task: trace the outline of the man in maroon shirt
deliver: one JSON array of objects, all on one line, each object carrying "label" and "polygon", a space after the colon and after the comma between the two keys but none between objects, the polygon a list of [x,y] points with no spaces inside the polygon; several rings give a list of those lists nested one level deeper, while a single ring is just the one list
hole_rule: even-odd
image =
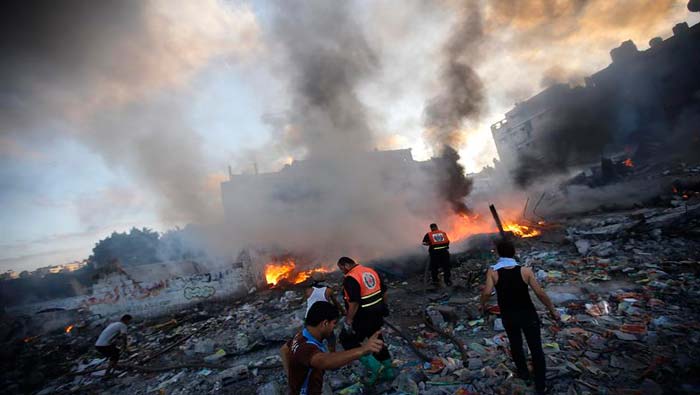
[{"label": "man in maroon shirt", "polygon": [[336,369],[343,366],[368,354],[379,352],[383,347],[383,343],[379,338],[380,332],[377,332],[372,336],[360,347],[340,352],[328,352],[322,341],[331,336],[339,317],[338,309],[329,302],[320,301],[313,304],[307,314],[305,321],[305,328],[283,346],[281,350],[283,365],[288,378],[289,394],[309,395],[322,394],[324,371],[328,369]]}]

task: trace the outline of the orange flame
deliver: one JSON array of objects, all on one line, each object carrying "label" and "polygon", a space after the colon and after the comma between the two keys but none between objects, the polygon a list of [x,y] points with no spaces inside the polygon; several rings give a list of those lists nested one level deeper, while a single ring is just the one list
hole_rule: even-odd
[{"label": "orange flame", "polygon": [[466,238],[471,235],[479,233],[486,233],[492,231],[492,226],[483,220],[479,214],[474,214],[470,215],[464,214],[460,214],[452,216],[448,219],[448,223],[446,227],[446,231],[451,241],[458,241]]},{"label": "orange flame", "polygon": [[65,328],[65,333],[70,333],[74,327],[74,325],[70,325]]},{"label": "orange flame", "polygon": [[506,223],[503,225],[504,231],[510,231],[515,235],[519,237],[524,238],[534,237],[540,235],[541,233],[540,231],[532,227],[521,225],[514,223]]},{"label": "orange flame", "polygon": [[285,278],[294,271],[296,266],[293,260],[289,259],[280,263],[274,264],[270,264],[266,265],[265,270],[265,277],[268,284],[276,285],[281,279]]},{"label": "orange flame", "polygon": [[628,158],[621,163],[625,164],[623,165],[630,168],[634,167],[634,164],[631,158]]},{"label": "orange flame", "polygon": [[281,280],[285,279],[294,284],[298,284],[303,282],[310,278],[315,273],[326,273],[331,271],[323,267],[304,271],[296,271],[296,264],[293,259],[289,258],[281,262],[269,263],[265,266],[265,277],[268,284],[274,285],[278,284]]},{"label": "orange flame", "polygon": [[[487,221],[477,214],[470,216],[462,214],[453,216],[449,220],[446,232],[452,241],[459,241],[471,235],[479,233],[487,233],[496,232],[496,225],[491,221]],[[503,224],[504,231],[509,231],[518,237],[525,238],[539,236],[541,231],[533,227],[524,225],[520,225],[514,222],[506,221]],[[545,221],[539,221],[538,225],[544,225]]]}]

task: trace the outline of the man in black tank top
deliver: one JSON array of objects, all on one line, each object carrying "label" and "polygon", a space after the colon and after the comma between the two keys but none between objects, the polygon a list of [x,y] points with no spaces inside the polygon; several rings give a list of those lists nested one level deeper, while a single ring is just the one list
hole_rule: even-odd
[{"label": "man in black tank top", "polygon": [[538,394],[545,394],[545,381],[546,367],[544,354],[542,349],[539,317],[530,297],[528,287],[531,287],[538,298],[547,308],[551,317],[558,322],[560,318],[550,299],[538,283],[534,274],[530,268],[522,267],[513,259],[515,255],[515,248],[511,242],[503,240],[496,245],[500,260],[487,271],[486,283],[481,295],[481,310],[483,311],[494,287],[496,288],[498,304],[500,308],[502,321],[510,343],[511,353],[519,375],[522,379],[529,380],[530,375],[524,355],[521,332],[524,333],[533,361],[535,380],[535,388]]}]

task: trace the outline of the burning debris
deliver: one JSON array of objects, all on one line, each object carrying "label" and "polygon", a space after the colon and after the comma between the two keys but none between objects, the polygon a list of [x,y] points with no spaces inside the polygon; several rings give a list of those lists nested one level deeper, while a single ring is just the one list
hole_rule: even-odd
[{"label": "burning debris", "polygon": [[282,260],[270,262],[264,265],[264,274],[267,284],[274,286],[282,284],[299,284],[303,283],[312,277],[316,273],[329,273],[331,270],[324,268],[319,268],[300,271],[297,267],[294,259],[290,258],[286,258]]},{"label": "burning debris", "polygon": [[504,231],[513,233],[515,235],[522,238],[526,238],[535,237],[541,235],[541,231],[537,230],[536,228],[525,225],[519,225],[515,223],[510,223],[506,222],[503,227],[504,227]]}]

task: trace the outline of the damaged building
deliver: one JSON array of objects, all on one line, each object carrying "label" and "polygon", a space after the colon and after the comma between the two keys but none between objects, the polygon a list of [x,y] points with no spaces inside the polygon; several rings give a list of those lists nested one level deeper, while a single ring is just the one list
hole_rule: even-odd
[{"label": "damaged building", "polygon": [[[490,127],[502,165],[517,178],[522,166],[532,165],[562,169],[572,166],[591,163],[620,152],[637,152],[639,157],[658,154],[660,140],[669,143],[682,141],[700,111],[700,73],[700,23],[690,27],[684,22],[673,27],[673,36],[665,40],[658,37],[650,40],[648,49],[640,51],[632,41],[626,41],[610,52],[612,64],[586,78],[584,86],[572,87],[566,84],[555,84],[527,100],[519,103],[505,114],[505,118]],[[527,173],[519,178],[528,178]]]},{"label": "damaged building", "polygon": [[[329,161],[322,158],[314,158],[303,160],[299,160],[287,165],[279,171],[274,173],[229,175],[229,180],[221,183],[222,198],[225,216],[228,221],[234,223],[241,217],[245,216],[250,207],[247,203],[253,201],[279,202],[279,206],[264,207],[265,209],[274,210],[282,209],[286,206],[303,202],[324,200],[324,186],[315,180],[323,179],[335,169],[329,169],[327,165],[334,165],[335,161]],[[389,151],[375,151],[364,153],[364,157],[358,159],[366,163],[372,168],[378,169],[380,176],[386,183],[386,187],[398,189],[410,182],[410,175],[418,171],[420,167],[425,167],[425,162],[414,161],[409,148]],[[284,211],[279,211],[279,215],[284,215]]]},{"label": "damaged building", "polygon": [[[450,158],[443,156],[425,161],[414,161],[409,148],[397,150],[353,152],[341,157],[312,157],[294,162],[273,173],[230,175],[230,179],[221,184],[223,206],[228,233],[241,248],[278,250],[284,253],[292,252],[298,255],[310,255],[307,260],[328,267],[331,259],[350,254],[365,260],[390,255],[401,254],[411,249],[420,251],[421,231],[430,223],[452,213],[453,201],[461,201],[471,188],[471,182],[465,178],[456,153]],[[382,235],[394,237],[389,244]],[[398,228],[406,231],[397,233]]]}]

